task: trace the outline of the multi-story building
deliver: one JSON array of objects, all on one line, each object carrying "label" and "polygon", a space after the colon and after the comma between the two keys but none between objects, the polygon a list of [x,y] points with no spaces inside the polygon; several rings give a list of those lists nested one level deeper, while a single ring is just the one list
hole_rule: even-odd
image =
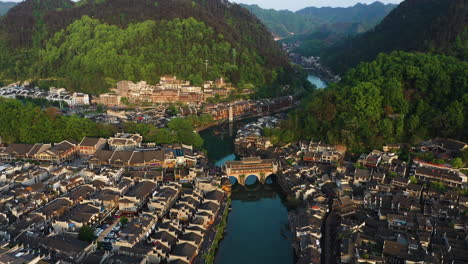
[{"label": "multi-story building", "polygon": [[164,90],[154,90],[151,96],[152,100],[152,102],[157,103],[170,103],[177,102],[179,99],[179,90],[177,89],[166,89]]},{"label": "multi-story building", "polygon": [[86,137],[82,139],[78,146],[80,156],[85,157],[89,157],[93,155],[97,150],[101,149],[106,145],[107,141],[106,139],[102,138],[92,138]]},{"label": "multi-story building", "polygon": [[88,94],[80,93],[75,93],[77,92],[73,93],[71,100],[71,104],[72,106],[81,105],[89,105],[90,103],[90,98]]},{"label": "multi-story building", "polygon": [[[213,96],[216,94],[223,96],[227,94],[226,89],[218,90],[218,88],[208,88],[213,90],[207,93],[212,95],[206,97],[202,88],[203,87],[195,86],[191,86],[189,81],[181,80],[177,80],[177,77],[173,76],[162,76],[160,82],[154,86],[143,81],[136,83],[129,81],[121,81],[117,83],[117,88],[114,89],[117,95],[127,98],[129,102],[136,103],[170,103],[179,102],[187,104],[199,104],[205,101],[205,99]],[[108,102],[104,102],[106,96],[102,95],[103,98],[95,101],[108,105],[111,104]],[[116,102],[112,102],[113,105]],[[217,89],[216,91],[212,89]]]},{"label": "multi-story building", "polygon": [[138,134],[118,133],[113,137],[109,138],[108,142],[110,150],[123,151],[129,151],[134,150],[139,147],[140,147],[142,140],[143,142],[143,138],[142,136]]},{"label": "multi-story building", "polygon": [[457,188],[461,188],[468,183],[467,176],[457,171],[452,170],[447,168],[435,167],[426,167],[425,166],[416,168],[414,172],[414,176],[419,180],[427,182],[441,182],[448,186]]},{"label": "multi-story building", "polygon": [[143,214],[140,216],[134,218],[125,225],[120,231],[119,236],[119,240],[115,242],[115,246],[118,248],[123,246],[130,247],[148,237],[150,233],[154,230],[157,222],[157,217],[149,214]]},{"label": "multi-story building", "polygon": [[123,198],[119,202],[119,208],[120,212],[125,213],[136,213],[147,201],[152,194],[156,187],[156,183],[150,180],[146,180],[139,182],[127,192]]},{"label": "multi-story building", "polygon": [[94,98],[92,102],[94,103],[92,104],[101,104],[109,107],[120,106],[121,104],[122,95],[110,93],[106,93],[104,94],[100,94],[98,98]]},{"label": "multi-story building", "polygon": [[56,144],[55,144],[50,148],[44,151],[34,155],[37,160],[45,162],[52,162],[58,164],[60,164],[66,161],[70,161],[75,158],[78,151],[77,145],[65,140],[61,142]]}]

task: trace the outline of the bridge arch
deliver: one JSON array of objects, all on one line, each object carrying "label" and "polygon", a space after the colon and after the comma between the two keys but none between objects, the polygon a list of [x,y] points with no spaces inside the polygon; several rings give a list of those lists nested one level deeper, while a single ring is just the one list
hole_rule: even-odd
[{"label": "bridge arch", "polygon": [[232,185],[240,184],[239,181],[238,177],[234,176],[228,176],[229,181],[231,184]]},{"label": "bridge arch", "polygon": [[226,176],[230,179],[229,180],[232,185],[239,184],[243,186],[250,185],[252,185],[258,182],[262,184],[271,184],[275,182],[276,182],[278,176],[274,173],[252,173],[250,174],[238,174]]},{"label": "bridge arch", "polygon": [[258,182],[264,184],[269,175],[277,173],[279,169],[279,165],[277,161],[272,159],[262,159],[259,157],[248,157],[243,159],[239,161],[226,161],[223,168],[226,175],[232,176],[237,178],[238,184],[245,185],[245,181],[250,175],[256,176]]},{"label": "bridge arch", "polygon": [[247,175],[244,180],[244,185],[253,185],[258,182],[261,182],[261,180],[259,176],[255,174],[249,174],[251,175]]},{"label": "bridge arch", "polygon": [[272,173],[274,174],[270,174],[265,177],[263,184],[272,184],[276,182],[277,180],[277,176],[278,178],[277,174]]}]

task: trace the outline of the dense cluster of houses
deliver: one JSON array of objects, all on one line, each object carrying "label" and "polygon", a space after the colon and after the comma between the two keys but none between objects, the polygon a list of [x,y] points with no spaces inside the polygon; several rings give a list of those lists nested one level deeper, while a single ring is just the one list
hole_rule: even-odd
[{"label": "dense cluster of houses", "polygon": [[321,241],[322,237],[322,228],[325,216],[328,209],[327,199],[321,191],[310,186],[298,186],[292,190],[294,190],[297,197],[305,200],[306,205],[300,207],[292,213],[289,214],[289,218],[290,228],[293,232],[296,242],[294,246],[298,258],[297,264],[316,263],[320,263],[321,259],[322,245]]},{"label": "dense cluster of houses", "polygon": [[286,110],[291,108],[295,106],[297,102],[293,96],[285,96],[281,97],[269,99],[251,100],[237,101],[229,103],[210,104],[206,104],[204,108],[204,112],[212,115],[215,121],[222,120],[235,120],[251,116],[257,116],[269,114],[278,112]]},{"label": "dense cluster of houses", "polygon": [[[220,179],[207,176],[202,168],[196,165],[205,157],[190,146],[181,145],[147,146],[140,135],[120,133],[109,139],[95,138],[84,138],[80,143],[63,142],[56,144],[11,144],[1,148],[0,180],[0,260],[4,263],[55,263],[59,262],[71,263],[191,263],[198,254],[207,235],[226,208],[226,193],[221,187]],[[95,241],[91,243],[83,241],[82,234],[87,227],[91,228]]]},{"label": "dense cluster of houses", "polygon": [[125,104],[123,97],[130,103],[137,104],[147,103],[156,104],[175,103],[177,102],[186,104],[197,105],[205,101],[209,98],[217,96],[221,98],[226,97],[233,88],[226,84],[222,78],[212,81],[207,82],[202,86],[194,86],[190,84],[190,81],[178,80],[176,76],[162,76],[159,83],[155,85],[151,85],[144,81],[136,83],[129,81],[121,81],[117,83],[117,87],[110,93],[102,94],[93,100],[94,103],[109,106],[120,106]]},{"label": "dense cluster of houses", "polygon": [[[382,150],[375,150],[360,157],[356,163],[347,162],[339,158],[330,163],[329,159],[322,156],[327,152],[340,152],[334,147],[312,142],[299,144],[300,151],[298,155],[291,151],[291,156],[302,166],[289,168],[283,172],[285,176],[282,181],[283,188],[302,203],[298,208],[290,213],[290,226],[296,237],[295,247],[299,263],[319,263],[323,254],[323,242],[330,238],[324,225],[332,225],[333,221],[338,222],[336,237],[331,246],[334,252],[340,252],[337,257],[344,263],[466,263],[468,259],[468,244],[466,239],[468,234],[468,221],[466,213],[468,209],[468,198],[464,192],[468,186],[468,179],[462,169],[450,167],[450,160],[461,155],[461,151],[468,149],[467,143],[447,139],[439,139],[422,143],[410,149],[413,160],[401,160],[398,154],[404,146],[395,144],[384,146]],[[419,154],[431,152],[436,158],[443,158],[447,164],[436,164],[423,160]],[[339,249],[334,249],[333,244],[340,244]],[[331,256],[330,251],[326,251],[325,256]]]},{"label": "dense cluster of houses", "polygon": [[59,143],[51,144],[44,144],[40,143],[34,144],[9,144],[8,146],[0,148],[0,161],[5,162],[10,162],[18,160],[25,160],[41,162],[47,162],[53,164],[60,164],[69,163],[78,158],[85,158],[91,168],[110,167],[120,167],[130,169],[161,168],[194,167],[197,165],[197,159],[204,157],[204,154],[195,149],[191,146],[180,144],[158,146],[150,144],[142,144],[143,138],[138,134],[117,133],[115,136],[108,139],[84,137],[80,143],[72,143],[65,140]]},{"label": "dense cluster of houses", "polygon": [[37,87],[32,88],[27,85],[12,84],[14,85],[0,88],[0,97],[16,99],[21,97],[28,98],[45,99],[49,101],[56,102],[63,102],[70,106],[90,105],[90,97],[88,94],[80,93],[75,92],[71,93],[67,91],[63,88],[59,88],[51,87],[48,92],[42,90]]},{"label": "dense cluster of houses", "polygon": [[0,151],[0,160],[4,162],[9,162],[14,161],[18,159],[28,159],[35,160],[41,162],[49,162],[57,164],[61,164],[65,162],[70,161],[76,158],[78,153],[77,145],[65,140],[59,143],[51,144],[44,144],[40,143],[36,144],[11,144],[1,150]]},{"label": "dense cluster of houses", "polygon": [[259,118],[256,122],[252,122],[247,124],[238,130],[236,134],[236,137],[234,142],[236,150],[236,153],[245,152],[250,149],[259,150],[265,150],[273,146],[273,145],[269,138],[264,135],[264,128],[274,128],[279,126],[279,121],[286,117],[283,115],[276,115],[274,116],[268,116]]},{"label": "dense cluster of houses", "polygon": [[322,65],[320,57],[316,56],[304,56],[296,52],[297,48],[301,46],[303,41],[298,40],[290,43],[281,43],[281,47],[288,55],[291,61],[302,66],[306,69],[314,73],[320,73],[321,77],[325,77],[331,82],[338,82],[342,79],[339,75],[335,75],[328,69]]},{"label": "dense cluster of houses", "polygon": [[93,120],[99,123],[118,124],[129,120],[133,120],[138,122],[154,124],[163,129],[174,115],[170,108],[175,108],[178,116],[183,117],[193,115],[198,116],[203,114],[207,114],[211,116],[215,122],[219,122],[228,121],[229,119],[236,120],[248,117],[259,116],[265,115],[270,113],[279,112],[294,107],[297,102],[293,97],[287,96],[274,99],[248,100],[244,100],[232,102],[226,102],[214,104],[210,103],[206,103],[201,106],[197,105],[184,105],[171,106],[167,104],[152,105],[151,109],[122,110],[108,109],[106,113],[84,113],[85,117]]},{"label": "dense cluster of houses", "polygon": [[310,142],[301,142],[301,150],[304,154],[303,159],[305,161],[314,163],[314,162],[331,164],[333,163],[337,164],[343,160],[345,152],[346,152],[346,148],[342,146],[335,146],[324,144],[320,142],[316,143],[312,141]]}]

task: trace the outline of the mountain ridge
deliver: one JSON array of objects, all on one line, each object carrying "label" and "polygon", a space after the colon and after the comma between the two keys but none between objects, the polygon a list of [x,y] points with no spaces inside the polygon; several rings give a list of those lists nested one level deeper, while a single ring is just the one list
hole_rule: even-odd
[{"label": "mountain ridge", "polygon": [[1,16],[7,13],[7,11],[17,4],[16,2],[4,2],[0,1],[0,16]]},{"label": "mountain ridge", "polygon": [[257,16],[269,29],[272,33],[279,37],[286,37],[291,35],[312,33],[316,29],[322,25],[326,24],[349,23],[367,23],[367,28],[371,28],[375,24],[393,9],[397,5],[391,4],[385,4],[377,1],[368,5],[359,3],[350,7],[341,7],[337,8],[327,7],[307,7],[295,12],[287,10],[264,9],[256,5],[251,5],[241,4],[246,8]]},{"label": "mountain ridge", "polygon": [[[434,51],[466,59],[468,15],[468,3],[463,0],[407,0],[403,2],[386,17],[372,30],[350,39],[346,39],[325,51],[322,57],[324,62],[337,72],[341,73],[363,61],[369,61],[375,58],[380,53],[387,53],[398,50],[410,52],[415,51],[427,52]],[[461,45],[457,51],[451,49],[456,45]],[[460,52],[465,54],[455,54]]]},{"label": "mountain ridge", "polygon": [[[160,0],[156,1],[146,0],[85,0],[75,3],[65,0],[26,0],[10,10],[0,21],[0,47],[4,47],[0,52],[0,68],[6,68],[0,75],[2,79],[47,78],[53,76],[68,79],[67,73],[59,70],[61,63],[57,56],[65,56],[66,45],[77,45],[78,39],[73,40],[71,33],[79,35],[82,40],[94,41],[87,36],[91,34],[98,34],[100,29],[104,28],[117,39],[125,31],[112,29],[115,27],[125,30],[141,27],[146,29],[145,36],[159,43],[169,43],[163,50],[171,50],[170,40],[159,39],[153,34],[158,31],[157,27],[145,21],[153,21],[161,25],[168,25],[173,28],[180,28],[181,32],[175,32],[175,46],[187,48],[193,46],[197,49],[192,51],[192,57],[172,56],[175,61],[171,61],[167,58],[156,54],[159,49],[154,43],[146,42],[145,47],[134,47],[130,44],[116,43],[109,38],[96,43],[97,47],[105,42],[114,47],[115,53],[111,59],[117,61],[119,56],[126,56],[133,61],[131,65],[127,65],[128,71],[117,73],[110,70],[101,72],[89,63],[90,71],[99,76],[100,84],[104,84],[104,79],[116,80],[121,79],[138,80],[142,78],[156,80],[158,75],[171,74],[179,74],[181,78],[189,78],[188,69],[183,72],[178,65],[187,65],[197,70],[193,79],[223,77],[218,75],[225,74],[230,81],[240,85],[251,83],[263,89],[277,82],[285,84],[291,80],[284,74],[293,71],[284,53],[280,50],[263,24],[254,16],[239,5],[219,0]],[[145,63],[144,59],[134,56],[144,56],[148,51],[164,61],[169,67],[160,70],[154,61],[147,61],[155,64],[142,73],[137,63]],[[202,74],[201,69],[207,54],[214,56],[210,65],[212,71]],[[82,64],[84,57],[79,61],[69,53],[67,64]],[[203,34],[197,37],[195,31],[201,27],[202,32],[207,32],[211,38],[205,40]],[[72,27],[75,22],[81,20],[86,16],[91,19],[84,20]],[[91,47],[84,53],[97,52]],[[207,47],[208,40],[216,42]],[[170,53],[180,54],[180,50],[175,50]],[[275,86],[275,91],[279,91],[279,86]],[[176,19],[180,21],[169,24]],[[190,44],[186,41],[197,41]],[[253,72],[259,72],[255,77]],[[52,56],[53,52],[59,53]]]}]

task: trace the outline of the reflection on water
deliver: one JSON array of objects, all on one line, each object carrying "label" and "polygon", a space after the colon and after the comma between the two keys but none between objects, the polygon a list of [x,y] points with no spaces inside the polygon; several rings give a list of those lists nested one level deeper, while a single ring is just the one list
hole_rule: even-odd
[{"label": "reflection on water", "polygon": [[234,187],[232,195],[232,210],[229,215],[227,228],[223,239],[218,250],[215,261],[216,264],[260,264],[264,263],[273,264],[290,264],[294,263],[294,254],[292,246],[292,241],[293,237],[288,227],[288,219],[287,209],[284,205],[280,196],[277,184],[262,184],[258,183],[244,187],[237,184]]},{"label": "reflection on water", "polygon": [[[256,177],[247,177],[245,187],[235,183],[232,190],[232,210],[229,214],[227,228],[216,255],[215,264],[294,264],[294,252],[292,246],[292,235],[288,227],[288,212],[280,193],[280,189],[274,177],[268,177],[265,184],[259,183]],[[242,126],[255,119],[249,119],[244,121],[237,122],[230,128],[227,124],[208,129],[200,133],[205,142],[204,147],[208,152],[208,158],[218,166],[223,166],[225,161],[237,159],[234,153],[234,144],[235,132]]]},{"label": "reflection on water", "polygon": [[236,155],[233,153],[230,154],[226,156],[227,157],[222,158],[219,160],[215,162],[215,166],[221,167],[221,166],[225,165],[226,160],[227,161],[231,161],[236,160]]},{"label": "reflection on water", "polygon": [[327,84],[325,82],[315,75],[311,74],[309,74],[307,80],[311,83],[315,85],[318,89],[322,89],[327,87]]}]

